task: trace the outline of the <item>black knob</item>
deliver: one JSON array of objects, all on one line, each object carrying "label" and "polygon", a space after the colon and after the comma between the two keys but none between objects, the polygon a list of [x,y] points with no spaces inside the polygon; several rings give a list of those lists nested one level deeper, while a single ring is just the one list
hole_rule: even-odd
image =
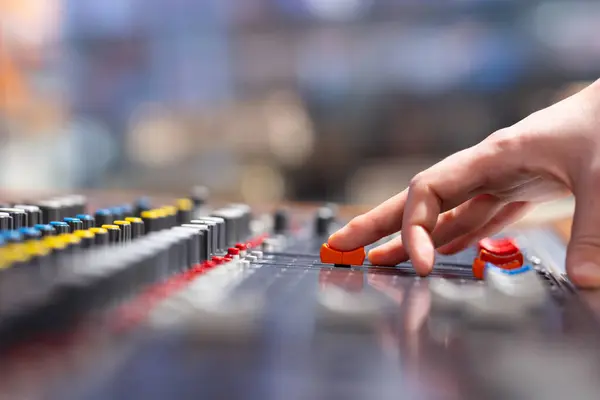
[{"label": "black knob", "polygon": [[274,213],[273,226],[273,232],[276,234],[283,234],[288,231],[289,225],[289,215],[286,209],[279,209]]},{"label": "black knob", "polygon": [[100,227],[107,224],[112,224],[114,220],[113,216],[110,210],[106,209],[100,209],[98,210],[97,210],[94,216],[96,225]]},{"label": "black knob", "polygon": [[16,204],[13,208],[20,209],[24,211],[27,215],[28,221],[28,226],[31,227],[35,226],[36,224],[40,224],[42,220],[42,213],[38,206],[20,204]]},{"label": "black knob", "polygon": [[0,212],[7,213],[12,217],[13,221],[13,227],[12,229],[16,230],[22,227],[28,227],[28,219],[27,214],[24,210],[15,208],[0,208]]},{"label": "black knob", "polygon": [[56,201],[44,201],[37,204],[42,212],[42,223],[47,224],[52,221],[57,221],[61,219],[60,204]]},{"label": "black knob", "polygon": [[145,211],[150,211],[152,207],[150,200],[146,197],[142,197],[142,198],[137,199],[134,205],[134,213],[136,217],[141,217],[141,214]]},{"label": "black knob", "polygon": [[329,236],[331,226],[335,219],[334,212],[328,207],[321,207],[317,212],[315,224],[315,232],[317,236]]},{"label": "black knob", "polygon": [[190,197],[193,203],[195,208],[197,208],[203,206],[208,201],[209,193],[209,189],[203,186],[196,186],[192,189]]},{"label": "black knob", "polygon": [[12,230],[13,228],[13,222],[12,218],[9,214],[4,212],[0,212],[0,230]]}]

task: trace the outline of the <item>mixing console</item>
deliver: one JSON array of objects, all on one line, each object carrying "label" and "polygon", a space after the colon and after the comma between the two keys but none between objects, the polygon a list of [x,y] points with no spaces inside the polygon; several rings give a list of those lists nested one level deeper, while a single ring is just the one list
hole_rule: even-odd
[{"label": "mixing console", "polygon": [[485,239],[473,248],[452,256],[438,255],[433,273],[427,278],[417,276],[408,262],[395,266],[374,266],[364,259],[369,249],[392,238],[388,237],[364,249],[341,253],[326,244],[328,235],[343,224],[334,205],[327,205],[309,213],[294,208],[262,214],[241,203],[211,209],[204,189],[195,189],[190,196],[166,205],[153,205],[151,199],[140,199],[129,204],[90,209],[84,196],[68,196],[20,204],[4,204],[0,211],[0,342],[3,360],[0,377],[0,398],[101,399],[297,399],[388,399],[577,398],[598,398],[600,357],[597,319],[562,272],[549,266],[537,251],[545,245],[527,231],[506,232],[503,236]]}]

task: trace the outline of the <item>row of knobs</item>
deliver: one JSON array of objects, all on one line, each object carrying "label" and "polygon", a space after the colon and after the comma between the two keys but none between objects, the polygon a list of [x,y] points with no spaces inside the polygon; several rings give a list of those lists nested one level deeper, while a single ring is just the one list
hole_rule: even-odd
[{"label": "row of knobs", "polygon": [[[337,208],[335,205],[329,204],[318,209],[315,216],[313,231],[316,236],[321,237],[325,237],[330,235],[332,226],[336,220]],[[290,220],[289,213],[286,209],[277,209],[273,216],[273,233],[280,235],[288,233]]]}]

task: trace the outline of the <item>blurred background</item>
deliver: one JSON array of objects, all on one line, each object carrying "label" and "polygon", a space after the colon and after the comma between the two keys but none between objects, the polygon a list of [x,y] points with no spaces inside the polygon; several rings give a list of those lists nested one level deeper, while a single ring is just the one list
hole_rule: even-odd
[{"label": "blurred background", "polygon": [[185,191],[194,184],[204,184],[217,194],[250,202],[287,200],[321,200],[369,204],[382,200],[401,189],[416,172],[457,150],[476,143],[495,130],[511,124],[597,78],[600,71],[600,2],[577,0],[145,0],[0,0],[0,186],[5,190],[137,189],[152,192]]}]

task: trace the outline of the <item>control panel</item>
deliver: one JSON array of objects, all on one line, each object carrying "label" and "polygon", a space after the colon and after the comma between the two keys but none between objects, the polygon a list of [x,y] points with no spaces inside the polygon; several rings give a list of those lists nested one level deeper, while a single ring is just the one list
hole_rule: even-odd
[{"label": "control panel", "polygon": [[0,214],[0,350],[3,355],[2,398],[52,399],[279,398],[475,399],[490,398],[549,398],[566,392],[579,399],[600,393],[595,373],[600,369],[597,319],[565,276],[552,268],[538,255],[539,242],[530,241],[527,231],[504,232],[455,255],[437,255],[434,269],[428,278],[417,276],[409,262],[393,266],[371,265],[367,259],[368,250],[394,238],[395,234],[368,247],[342,252],[328,246],[327,237],[344,223],[333,204],[309,210],[293,207],[261,213],[242,203],[211,207],[205,188],[194,188],[189,196],[158,205],[149,197],[92,209],[85,197],[76,195],[1,205]]}]

